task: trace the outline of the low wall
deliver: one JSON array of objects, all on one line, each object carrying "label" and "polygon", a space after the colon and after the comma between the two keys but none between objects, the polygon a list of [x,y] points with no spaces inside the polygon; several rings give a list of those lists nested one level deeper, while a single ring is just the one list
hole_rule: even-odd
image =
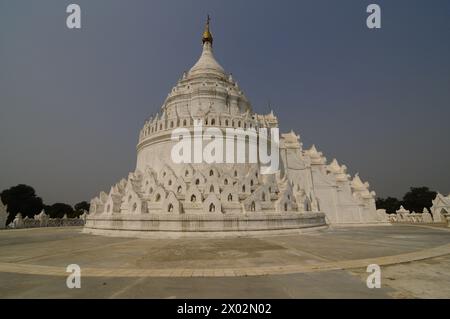
[{"label": "low wall", "polygon": [[50,218],[44,213],[42,212],[38,215],[34,216],[34,218],[29,218],[27,217],[23,218],[21,214],[17,214],[12,223],[7,226],[7,228],[14,229],[32,228],[45,227],[61,227],[76,226],[81,227],[85,225],[86,218],[87,214],[84,214],[78,218],[66,218],[68,217],[60,218]]},{"label": "low wall", "polygon": [[77,226],[84,226],[85,224],[85,220],[77,218],[69,219],[58,218],[54,219],[49,219],[46,223],[42,223],[41,221],[33,219],[27,219],[23,220],[22,227],[13,227],[16,228],[27,228],[48,227],[56,227]]},{"label": "low wall", "polygon": [[276,213],[270,214],[254,213],[246,215],[242,214],[224,214],[218,213],[169,215],[171,214],[141,214],[137,215],[129,214],[104,214],[88,216],[84,230],[84,232],[95,234],[118,236],[123,235],[129,237],[140,237],[141,233],[159,233],[161,237],[166,236],[162,233],[175,233],[181,235],[207,233],[243,233],[265,231],[293,230],[298,229],[318,227],[326,225],[324,213],[316,212],[318,213]]}]

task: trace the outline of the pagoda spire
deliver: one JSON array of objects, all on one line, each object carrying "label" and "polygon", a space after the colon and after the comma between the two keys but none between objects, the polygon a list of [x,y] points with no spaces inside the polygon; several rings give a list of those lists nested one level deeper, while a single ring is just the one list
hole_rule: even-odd
[{"label": "pagoda spire", "polygon": [[212,47],[213,41],[213,37],[210,31],[210,21],[211,19],[208,13],[207,18],[207,19],[204,31],[202,37],[202,42],[204,45],[207,41],[208,42],[211,44]]}]

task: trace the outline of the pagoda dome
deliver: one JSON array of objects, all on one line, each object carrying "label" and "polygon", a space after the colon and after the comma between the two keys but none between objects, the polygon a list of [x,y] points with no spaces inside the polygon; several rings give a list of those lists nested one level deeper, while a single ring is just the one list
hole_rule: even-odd
[{"label": "pagoda dome", "polygon": [[226,74],[223,68],[216,60],[213,54],[212,45],[210,42],[205,42],[203,45],[203,50],[201,55],[199,59],[196,63],[190,70],[187,75],[190,77],[200,76],[209,74],[216,75],[220,77],[226,78]]},{"label": "pagoda dome", "polygon": [[185,72],[168,95],[162,107],[162,113],[169,118],[184,117],[204,117],[208,114],[227,114],[231,116],[243,116],[249,112],[253,114],[250,103],[231,75],[226,73],[223,67],[218,63],[213,54],[212,41],[212,35],[209,30],[209,17],[202,37],[202,52],[199,59],[189,71]]}]

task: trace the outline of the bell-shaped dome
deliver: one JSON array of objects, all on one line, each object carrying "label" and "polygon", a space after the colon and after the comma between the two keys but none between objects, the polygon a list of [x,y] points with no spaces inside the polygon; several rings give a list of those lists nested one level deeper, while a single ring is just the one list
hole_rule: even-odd
[{"label": "bell-shaped dome", "polygon": [[203,45],[203,50],[201,55],[199,59],[193,67],[189,71],[188,75],[193,77],[197,75],[208,74],[215,74],[221,76],[225,76],[225,72],[223,68],[216,60],[213,54],[211,42],[206,41]]},{"label": "bell-shaped dome", "polygon": [[238,85],[231,75],[226,73],[223,67],[218,63],[213,54],[212,41],[212,35],[209,29],[209,18],[202,37],[203,46],[201,55],[199,59],[189,71],[184,73],[168,95],[162,107],[162,116],[167,118],[186,117],[204,117],[208,114],[227,114],[231,116],[246,116],[247,113],[252,113],[251,105]]}]

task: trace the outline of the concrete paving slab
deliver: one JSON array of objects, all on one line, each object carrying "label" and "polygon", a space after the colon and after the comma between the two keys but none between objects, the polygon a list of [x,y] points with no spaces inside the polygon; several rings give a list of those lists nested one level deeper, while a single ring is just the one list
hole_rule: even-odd
[{"label": "concrete paving slab", "polygon": [[[441,285],[448,287],[450,268],[450,232],[443,229],[402,226],[352,227],[331,229],[314,233],[256,238],[188,239],[146,239],[112,238],[82,234],[80,228],[51,228],[0,232],[0,298],[91,298],[317,298],[394,298],[435,296],[449,298],[450,291]],[[365,282],[367,274],[365,270],[366,264],[374,261],[380,262],[385,276],[383,289],[368,289]],[[65,266],[74,263],[82,266],[82,289],[67,289]]]}]

